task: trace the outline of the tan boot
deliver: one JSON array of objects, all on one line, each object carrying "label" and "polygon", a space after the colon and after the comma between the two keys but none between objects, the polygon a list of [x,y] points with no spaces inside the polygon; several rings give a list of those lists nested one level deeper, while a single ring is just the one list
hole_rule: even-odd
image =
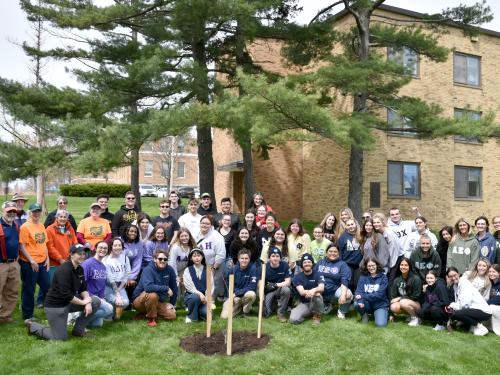
[{"label": "tan boot", "polygon": [[313,325],[319,325],[321,321],[321,315],[319,314],[314,314],[312,318]]}]

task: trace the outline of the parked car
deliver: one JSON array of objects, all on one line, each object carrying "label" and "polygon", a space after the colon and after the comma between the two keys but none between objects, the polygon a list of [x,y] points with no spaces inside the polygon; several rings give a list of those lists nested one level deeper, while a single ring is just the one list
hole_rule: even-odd
[{"label": "parked car", "polygon": [[179,187],[177,190],[181,198],[187,198],[191,199],[191,198],[195,197],[195,188],[193,187]]},{"label": "parked car", "polygon": [[156,191],[158,199],[159,198],[168,198],[170,194],[168,193],[170,193],[168,188],[162,187],[164,188],[160,188]]},{"label": "parked car", "polygon": [[148,196],[155,197],[157,196],[156,191],[156,189],[152,186],[154,185],[146,184],[140,184],[139,187],[139,191],[141,196]]}]

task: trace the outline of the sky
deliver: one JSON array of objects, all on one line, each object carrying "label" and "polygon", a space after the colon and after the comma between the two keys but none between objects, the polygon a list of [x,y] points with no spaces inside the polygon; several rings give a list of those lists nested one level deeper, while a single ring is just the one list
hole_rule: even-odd
[{"label": "sky", "polygon": [[[19,46],[22,42],[30,40],[30,28],[25,16],[16,0],[0,0],[0,77],[16,80],[25,83],[32,82],[33,76],[29,69],[30,65],[28,58]],[[424,13],[437,13],[444,8],[456,6],[462,3],[473,4],[477,1],[465,0],[387,0],[385,4],[391,5]],[[77,85],[73,78],[66,72],[67,63],[59,63],[51,61],[46,64],[43,73],[46,80],[58,86],[68,85],[73,86]],[[300,0],[303,10],[297,20],[301,23],[306,23],[315,15],[317,11],[330,4],[335,0]],[[494,19],[492,23],[483,25],[482,27],[500,32],[500,0],[487,0],[495,15],[499,19]],[[63,45],[64,41],[51,37],[46,40],[46,46]],[[110,0],[100,0],[105,3]],[[342,7],[338,7],[339,12]]]}]

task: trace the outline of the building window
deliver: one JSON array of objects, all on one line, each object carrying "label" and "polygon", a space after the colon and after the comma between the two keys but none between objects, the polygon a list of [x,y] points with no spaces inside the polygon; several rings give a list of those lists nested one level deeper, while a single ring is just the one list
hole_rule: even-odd
[{"label": "building window", "polygon": [[184,153],[185,151],[185,142],[183,138],[179,138],[177,144],[177,153]]},{"label": "building window", "polygon": [[389,161],[388,164],[388,196],[420,197],[420,165],[416,163],[396,162]]},{"label": "building window", "polygon": [[482,168],[477,167],[455,166],[454,173],[454,184],[455,198],[464,199],[480,199],[482,196]]},{"label": "building window", "polygon": [[163,161],[161,165],[161,169],[162,177],[164,177],[168,178],[170,175],[170,166],[169,162]]},{"label": "building window", "polygon": [[[478,121],[481,119],[482,113],[477,111],[471,111],[471,110],[455,108],[454,111],[454,118],[457,119],[461,119],[465,117],[471,122]],[[476,137],[466,137],[458,135],[454,137],[456,141],[458,141],[472,143],[481,143],[480,139]]]},{"label": "building window", "polygon": [[180,178],[184,178],[185,176],[185,162],[178,162],[177,165],[177,177]]},{"label": "building window", "polygon": [[454,53],[453,67],[454,81],[456,83],[468,85],[473,86],[480,86],[480,58],[476,56],[467,55],[459,53]]},{"label": "building window", "polygon": [[151,142],[145,142],[142,147],[142,151],[145,152],[152,152],[153,150],[153,143]]},{"label": "building window", "polygon": [[151,160],[145,160],[144,163],[144,177],[153,177],[153,161]]},{"label": "building window", "polygon": [[398,48],[388,47],[388,59],[403,66],[404,66],[406,75],[407,74],[418,78],[419,72],[419,62],[418,53],[415,51],[406,47]]},{"label": "building window", "polygon": [[415,129],[410,119],[401,116],[396,112],[388,108],[387,112],[387,116],[388,130],[391,134],[402,135],[408,135],[415,136]]}]

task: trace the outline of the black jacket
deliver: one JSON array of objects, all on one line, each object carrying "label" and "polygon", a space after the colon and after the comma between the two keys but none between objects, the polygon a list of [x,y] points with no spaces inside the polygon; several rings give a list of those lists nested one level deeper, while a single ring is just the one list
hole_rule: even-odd
[{"label": "black jacket", "polygon": [[[45,228],[46,228],[52,224],[53,224],[56,218],[57,209],[48,214],[45,220],[44,224]],[[73,229],[76,231],[77,227],[77,225],[74,217],[70,214],[69,213],[68,220]]]}]

